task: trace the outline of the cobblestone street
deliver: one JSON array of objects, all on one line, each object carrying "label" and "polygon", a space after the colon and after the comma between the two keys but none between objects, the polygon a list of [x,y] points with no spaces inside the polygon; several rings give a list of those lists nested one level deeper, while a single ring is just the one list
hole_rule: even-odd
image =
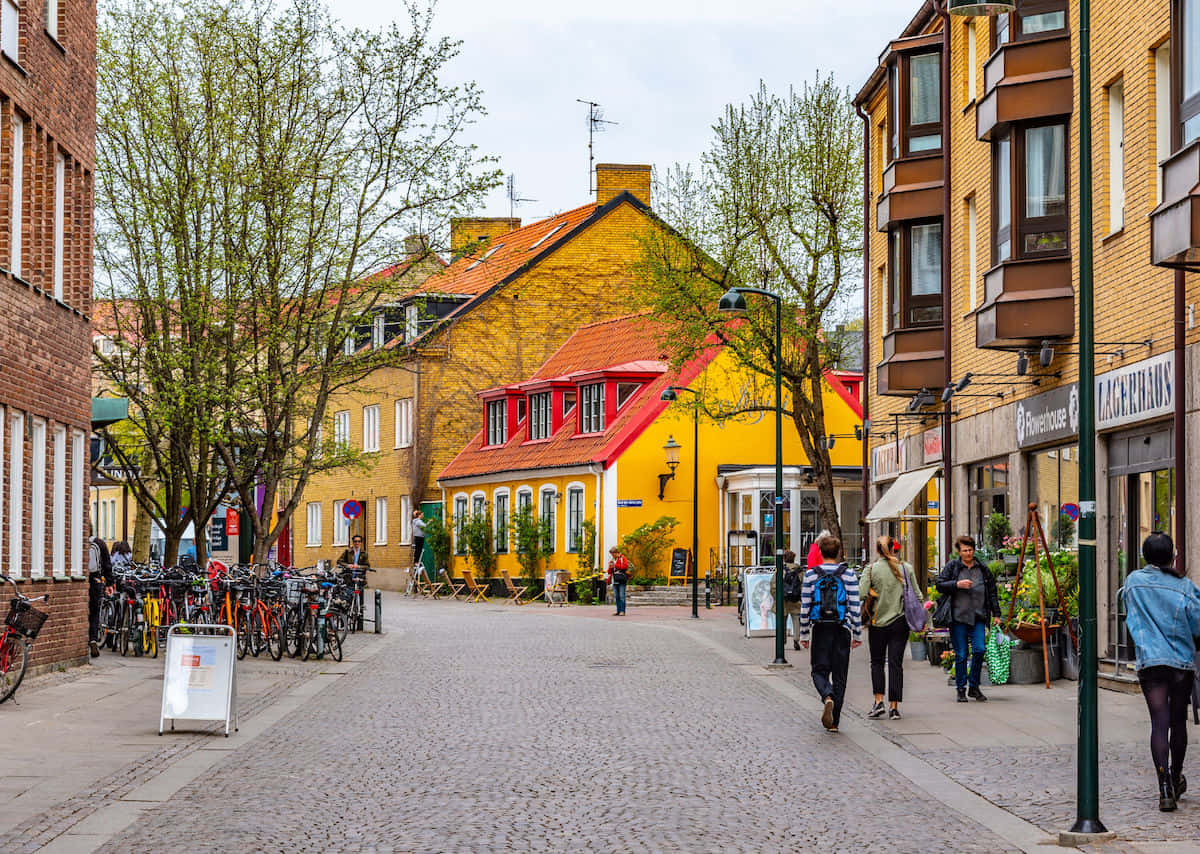
[{"label": "cobblestone street", "polygon": [[[0,824],[0,848],[6,851],[154,852],[185,845],[188,851],[634,851],[1042,851],[1071,814],[1069,748],[1047,751],[998,745],[936,750],[916,748],[933,721],[956,708],[929,696],[933,668],[913,665],[911,714],[888,729],[862,719],[866,661],[856,653],[842,734],[823,732],[803,655],[791,652],[796,668],[772,672],[761,666],[770,639],[744,641],[729,611],[710,612],[698,623],[683,619],[683,609],[635,609],[628,620],[611,619],[608,611],[414,601],[388,596],[386,636],[356,636],[343,663],[243,662],[243,728],[228,740],[210,734],[176,733],[156,738],[156,698],[120,723],[130,750],[102,779],[18,823]],[[1115,783],[1123,804],[1106,801],[1105,812],[1148,816],[1122,839],[1192,840],[1197,834],[1186,803],[1173,818],[1146,811],[1141,751],[1129,745],[1132,780]],[[146,694],[151,696],[162,663],[145,662]],[[28,695],[68,689],[70,681]],[[1106,767],[1106,800],[1115,781]]]}]

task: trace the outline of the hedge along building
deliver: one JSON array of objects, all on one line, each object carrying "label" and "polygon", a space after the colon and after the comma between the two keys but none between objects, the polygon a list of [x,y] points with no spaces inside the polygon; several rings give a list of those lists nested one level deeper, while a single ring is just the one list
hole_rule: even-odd
[{"label": "hedge along building", "polygon": [[[950,472],[949,535],[969,532],[984,541],[990,514],[999,513],[1020,533],[1029,503],[1037,503],[1046,535],[1073,550],[1077,507],[1079,207],[1078,4],[1064,0],[1022,0],[1014,13],[992,18],[944,18],[935,2],[922,3],[910,25],[887,48],[856,100],[865,116],[868,197],[867,344],[875,375],[867,381],[872,502],[879,502],[905,471]],[[1116,664],[1133,658],[1115,593],[1138,562],[1140,541],[1151,529],[1169,530],[1193,554],[1200,541],[1194,517],[1178,525],[1198,484],[1175,484],[1187,450],[1182,419],[1194,420],[1197,401],[1184,393],[1176,372],[1195,360],[1194,277],[1175,279],[1169,268],[1194,264],[1200,232],[1194,225],[1199,94],[1182,69],[1193,67],[1200,49],[1189,21],[1200,13],[1196,0],[1093,0],[1091,32],[1094,290],[1095,294],[1098,554],[1102,656]],[[941,514],[911,505],[871,529],[917,532],[917,525],[894,517]],[[948,439],[931,458],[930,433]],[[956,389],[946,405],[939,401],[947,387]],[[1184,336],[1175,350],[1174,320]],[[916,494],[917,505],[937,500]]]},{"label": "hedge along building", "polygon": [[[663,325],[644,313],[583,326],[527,380],[482,391],[476,413],[483,426],[438,477],[455,531],[451,573],[472,567],[461,528],[471,515],[489,517],[498,569],[522,575],[511,524],[514,512],[528,506],[536,519],[550,521],[552,553],[545,568],[573,570],[600,566],[606,551],[635,529],[669,515],[680,522],[671,535],[678,547],[690,549],[693,485],[699,496],[699,573],[727,566],[773,565],[775,525],[782,523],[786,542],[799,553],[811,543],[819,526],[816,489],[796,430],[784,429],[785,499],[782,519],[774,519],[774,416],[760,412],[714,418],[706,413],[731,413],[749,404],[775,400],[758,377],[738,365],[732,354],[713,346],[675,372],[666,362]],[[862,425],[854,373],[826,373],[825,408],[839,506],[848,528],[861,512],[858,428]],[[685,393],[674,406],[660,396],[670,386],[689,386],[705,404],[698,425],[698,482],[693,484],[693,409]],[[584,554],[584,521],[596,526],[594,554]],[[634,575],[667,575],[666,559],[660,567],[633,567]],[[678,467],[669,466],[664,450],[669,442],[678,445]]]},{"label": "hedge along building", "polygon": [[[310,481],[293,521],[295,561],[301,565],[338,556],[348,538],[349,528],[341,513],[345,500],[356,499],[365,510],[356,522],[375,567],[398,568],[411,566],[411,509],[441,514],[441,496],[430,489],[436,477],[477,431],[478,391],[527,379],[579,326],[624,312],[638,288],[632,267],[642,255],[638,237],[645,229],[662,227],[650,211],[650,166],[601,164],[596,167],[596,201],[528,225],[509,219],[458,219],[451,222],[451,262],[388,309],[401,319],[396,329],[381,322],[375,344],[395,353],[395,363],[329,403],[328,434],[376,454],[374,469],[325,475]],[[381,586],[399,586],[402,576],[385,572],[376,577]]]}]

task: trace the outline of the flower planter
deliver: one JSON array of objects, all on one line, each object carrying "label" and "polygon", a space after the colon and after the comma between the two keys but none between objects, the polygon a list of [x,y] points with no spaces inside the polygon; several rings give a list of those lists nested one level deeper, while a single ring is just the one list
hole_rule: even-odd
[{"label": "flower planter", "polygon": [[[1028,644],[1041,644],[1043,639],[1041,623],[1021,623],[1011,624],[1006,630],[1008,634]],[[1048,639],[1061,627],[1057,624],[1046,623],[1045,628],[1045,637]]]},{"label": "flower planter", "polygon": [[911,656],[913,661],[920,661],[926,659],[928,653],[926,641],[910,641],[910,646]]}]

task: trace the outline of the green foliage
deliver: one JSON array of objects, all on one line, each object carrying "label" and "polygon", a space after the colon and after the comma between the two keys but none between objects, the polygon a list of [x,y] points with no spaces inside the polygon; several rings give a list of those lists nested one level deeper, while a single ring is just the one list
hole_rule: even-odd
[{"label": "green foliage", "polygon": [[581,524],[581,543],[577,555],[578,575],[582,576],[590,574],[597,569],[595,565],[596,559],[596,540],[597,536],[596,527],[592,520],[585,519]]},{"label": "green foliage", "polygon": [[540,519],[535,516],[531,505],[520,507],[512,514],[510,526],[513,536],[513,543],[524,577],[536,583],[542,580],[541,564],[551,554],[549,547],[551,536],[549,521]]},{"label": "green foliage", "polygon": [[1012,535],[1011,523],[1005,514],[998,512],[994,512],[989,515],[985,527],[985,537],[990,548],[998,550],[1006,538]]},{"label": "green foliage", "polygon": [[637,584],[655,583],[666,577],[655,572],[663,558],[672,546],[671,533],[681,523],[671,516],[663,516],[654,522],[642,525],[624,537],[620,548],[629,560],[631,581]]},{"label": "green foliage", "polygon": [[477,573],[483,578],[490,578],[495,570],[497,558],[494,549],[492,519],[490,512],[486,510],[480,513],[474,513],[462,523],[460,536],[466,545],[466,550],[471,559]]},{"label": "green foliage", "polygon": [[449,567],[452,547],[452,541],[450,531],[442,519],[433,517],[426,520],[425,533],[425,543],[431,551],[435,567],[427,568],[431,579],[437,577],[437,570]]},{"label": "green foliage", "polygon": [[998,577],[1004,574],[1005,570],[1005,564],[1003,560],[993,560],[987,564],[987,567],[994,577]]},{"label": "green foliage", "polygon": [[1052,522],[1049,534],[1050,546],[1059,549],[1069,548],[1073,545],[1076,528],[1076,522],[1061,512]]},{"label": "green foliage", "polygon": [[[1026,560],[1017,577],[1009,582],[1000,584],[998,590],[1002,615],[1007,619],[1010,604],[1015,594],[1016,602],[1013,608],[1015,622],[1035,622],[1039,619],[1038,584],[1040,576],[1044,607],[1057,608],[1059,604],[1055,586],[1055,576],[1064,599],[1068,616],[1078,616],[1078,555],[1068,551],[1051,552],[1049,561],[1044,555],[1040,555],[1036,566],[1031,556]],[[1054,569],[1054,574],[1049,570],[1052,561]]]}]

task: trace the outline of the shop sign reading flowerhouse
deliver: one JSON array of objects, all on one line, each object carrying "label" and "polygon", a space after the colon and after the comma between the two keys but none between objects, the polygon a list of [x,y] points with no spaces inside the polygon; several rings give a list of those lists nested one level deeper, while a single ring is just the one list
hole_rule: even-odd
[{"label": "shop sign reading flowerhouse", "polygon": [[1077,435],[1079,426],[1079,399],[1078,382],[1067,385],[1018,402],[1016,406],[1016,431],[1018,447],[1022,448],[1071,439]]}]

